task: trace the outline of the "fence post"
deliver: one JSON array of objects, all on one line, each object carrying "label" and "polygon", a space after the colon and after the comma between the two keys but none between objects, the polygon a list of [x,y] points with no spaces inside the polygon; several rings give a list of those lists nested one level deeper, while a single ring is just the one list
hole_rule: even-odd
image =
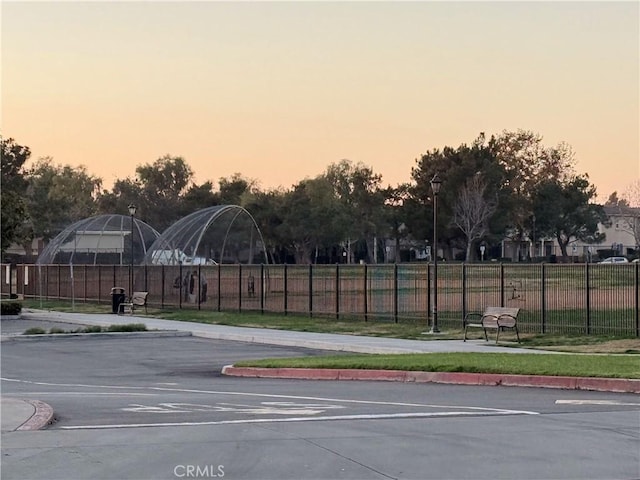
[{"label": "fence post", "polygon": [[283,272],[283,289],[284,315],[286,316],[288,313],[288,293],[287,295],[288,287],[288,266],[285,262]]},{"label": "fence post", "polygon": [[427,308],[426,312],[427,322],[427,326],[431,326],[431,314],[430,316],[431,308],[431,267],[430,269],[431,264],[427,262],[426,267],[427,290],[426,294],[427,296]]},{"label": "fence post", "polygon": [[242,311],[242,264],[239,263],[238,266],[238,310],[240,314]]},{"label": "fence post", "polygon": [[182,309],[182,303],[183,299],[184,291],[187,287],[183,285],[184,280],[183,273],[182,264],[180,261],[179,266],[179,277],[180,281],[179,298],[179,309]]},{"label": "fence post", "polygon": [[500,266],[500,307],[504,307],[505,290],[504,277],[504,265],[501,261]]},{"label": "fence post", "polygon": [[217,276],[217,311],[220,312],[221,310],[221,265],[222,264],[218,263]]},{"label": "fence post", "polygon": [[148,266],[145,262],[144,267],[144,291],[149,291],[148,284]]},{"label": "fence post", "polygon": [[542,262],[541,269],[541,305],[542,317],[541,332],[542,334],[546,333],[546,286],[545,288],[546,282],[546,264]]},{"label": "fence post", "polygon": [[591,320],[591,316],[590,293],[590,272],[589,263],[585,263],[585,273],[586,295],[586,331],[589,335],[591,328],[590,329]]},{"label": "fence post", "polygon": [[98,304],[102,303],[101,302],[101,283],[102,285],[101,276],[101,265],[98,265]]},{"label": "fence post", "polygon": [[393,292],[394,290],[393,299],[393,318],[395,323],[398,323],[398,267],[397,263],[394,263],[393,272]]},{"label": "fence post", "polygon": [[[162,265],[161,266],[161,296],[160,300],[161,308],[165,307],[164,306],[165,294],[165,268],[164,264]],[[179,294],[181,297],[181,289],[179,289]]]},{"label": "fence post", "polygon": [[339,319],[340,292],[339,283],[340,278],[339,271],[339,265],[337,262],[336,264],[335,280],[336,302],[335,307],[336,319]]},{"label": "fence post", "polygon": [[463,320],[466,316],[467,308],[467,299],[466,278],[466,262],[462,264],[462,318]]},{"label": "fence post", "polygon": [[308,301],[309,317],[313,317],[313,265],[309,263],[308,278]]},{"label": "fence post", "polygon": [[635,266],[635,333],[636,337],[640,337],[640,300],[639,296],[640,292],[640,263],[636,263]]},{"label": "fence post", "polygon": [[365,262],[363,272],[363,299],[364,317],[364,321],[367,322],[368,320],[368,295],[367,288],[368,266]]},{"label": "fence post", "polygon": [[194,282],[194,285],[197,285],[195,294],[197,295],[197,302],[198,310],[201,310],[201,297],[202,287],[201,283],[202,279],[201,270],[201,266],[199,263],[197,271],[198,278],[197,276],[197,282]]},{"label": "fence post", "polygon": [[264,306],[265,290],[264,286],[265,282],[264,268],[264,264],[261,264],[260,273],[260,306],[261,314],[264,314]]}]

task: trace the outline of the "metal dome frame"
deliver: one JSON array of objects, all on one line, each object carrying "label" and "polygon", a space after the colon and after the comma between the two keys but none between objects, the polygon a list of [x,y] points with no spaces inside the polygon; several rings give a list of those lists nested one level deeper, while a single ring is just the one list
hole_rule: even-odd
[{"label": "metal dome frame", "polygon": [[[36,260],[36,265],[59,264],[74,264],[96,265],[100,263],[126,265],[134,263],[136,258],[140,261],[146,254],[149,248],[160,235],[155,229],[140,219],[131,216],[116,214],[106,214],[85,218],[67,227],[47,244]],[[125,241],[126,237],[133,234],[133,240]],[[105,258],[113,261],[97,262]],[[119,261],[114,262],[114,253]],[[81,261],[83,256],[86,261]],[[87,261],[92,257],[92,261]]]},{"label": "metal dome frame", "polygon": [[[268,263],[268,256],[263,236],[255,220],[247,210],[237,205],[218,205],[196,211],[179,220],[166,229],[147,251],[142,263],[148,265],[212,265],[228,263],[234,264],[241,263],[247,264]],[[262,257],[260,262],[255,261],[258,254]]]}]

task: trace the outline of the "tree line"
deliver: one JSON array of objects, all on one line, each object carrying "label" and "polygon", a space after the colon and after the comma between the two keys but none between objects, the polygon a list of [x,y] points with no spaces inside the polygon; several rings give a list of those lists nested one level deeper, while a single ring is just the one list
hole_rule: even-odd
[{"label": "tree line", "polygon": [[[2,139],[2,255],[12,243],[29,244],[34,237],[49,240],[73,222],[99,214],[128,213],[128,204],[137,206],[136,216],[161,232],[177,220],[198,209],[225,204],[241,205],[251,213],[261,230],[273,261],[277,263],[313,263],[401,261],[399,245],[413,242],[418,248],[430,245],[433,234],[433,192],[429,183],[437,171],[443,182],[437,204],[438,249],[450,260],[458,250],[463,260],[474,261],[481,242],[494,257],[501,241],[508,238],[519,244],[526,239],[556,239],[565,257],[569,243],[575,240],[597,242],[605,240],[598,232],[598,224],[608,222],[602,205],[595,204],[596,190],[586,175],[575,173],[573,150],[565,143],[546,147],[540,134],[519,129],[487,137],[483,132],[470,143],[428,151],[416,159],[408,182],[393,186],[384,186],[380,175],[367,165],[344,160],[329,165],[323,173],[300,181],[289,188],[261,189],[257,181],[238,174],[199,184],[194,181],[194,172],[183,157],[166,155],[152,163],[137,166],[133,177],[118,179],[109,190],[102,188],[102,180],[84,168],[56,164],[51,157],[40,158],[27,168],[31,150],[12,139]],[[395,258],[389,258],[383,240],[395,243]]]}]

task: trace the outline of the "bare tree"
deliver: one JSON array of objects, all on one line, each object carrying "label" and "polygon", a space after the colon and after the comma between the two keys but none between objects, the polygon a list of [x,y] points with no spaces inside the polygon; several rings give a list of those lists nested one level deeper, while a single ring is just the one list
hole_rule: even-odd
[{"label": "bare tree", "polygon": [[466,239],[466,247],[465,260],[469,261],[473,242],[480,239],[487,233],[489,220],[496,210],[497,206],[496,202],[489,201],[485,197],[487,186],[479,175],[476,175],[467,181],[461,190],[455,205],[454,212],[453,223],[460,228]]},{"label": "bare tree", "polygon": [[640,208],[640,178],[630,183],[625,189],[622,195],[622,199],[626,202],[627,206],[633,207]]},{"label": "bare tree", "polygon": [[619,204],[618,212],[621,217],[621,228],[634,236],[636,250],[640,244],[640,180],[636,180],[628,185],[623,194],[622,198],[626,204]]}]

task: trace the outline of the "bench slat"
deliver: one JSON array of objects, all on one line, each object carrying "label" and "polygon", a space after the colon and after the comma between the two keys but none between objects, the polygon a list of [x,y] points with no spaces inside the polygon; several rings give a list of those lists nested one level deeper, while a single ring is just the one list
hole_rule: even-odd
[{"label": "bench slat", "polygon": [[[148,292],[142,292],[134,291],[128,301],[120,304],[120,308],[123,313],[128,313],[132,315],[136,307],[144,307],[146,313],[146,308]],[[128,312],[125,311],[128,310]]]}]

